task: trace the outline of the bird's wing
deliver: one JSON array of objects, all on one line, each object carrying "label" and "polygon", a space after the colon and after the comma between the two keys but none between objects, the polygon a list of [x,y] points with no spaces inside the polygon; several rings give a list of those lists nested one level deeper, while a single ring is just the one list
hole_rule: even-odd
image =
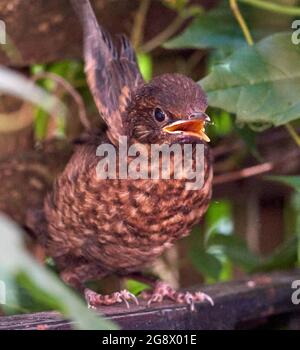
[{"label": "bird's wing", "polygon": [[122,135],[122,115],[129,103],[132,93],[143,81],[136,60],[134,51],[126,36],[120,36],[120,46],[117,50],[109,34],[104,31],[98,23],[90,3],[88,0],[71,0],[74,8],[83,25],[84,39],[84,50],[85,70],[89,87],[93,96],[98,109],[108,127],[108,134],[112,142],[116,142],[119,135]]}]

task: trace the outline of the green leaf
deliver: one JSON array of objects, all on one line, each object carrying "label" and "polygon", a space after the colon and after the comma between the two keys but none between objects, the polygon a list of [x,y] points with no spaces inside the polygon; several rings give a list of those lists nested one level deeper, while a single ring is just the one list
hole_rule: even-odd
[{"label": "green leaf", "polygon": [[266,258],[260,263],[253,267],[252,272],[265,271],[269,271],[277,269],[282,269],[294,267],[297,260],[297,237],[295,236],[280,246],[273,254]]},{"label": "green leaf", "polygon": [[137,55],[137,59],[140,70],[143,77],[146,81],[147,81],[151,80],[152,76],[153,64],[151,55],[144,53],[138,53]]},{"label": "green leaf", "polygon": [[[229,53],[236,49],[247,45],[243,33],[232,12],[227,0],[222,0],[219,5],[211,10],[205,12],[199,11],[194,14],[194,19],[182,33],[168,41],[164,46],[167,48],[193,48],[206,49],[211,48],[219,50],[221,49]],[[273,13],[268,13],[268,19],[266,22],[266,14],[258,9],[246,5],[240,4],[240,9],[245,20],[255,41],[259,40],[273,33],[285,31],[290,29],[290,22],[289,18]],[[185,12],[190,12],[187,7],[185,7]]]},{"label": "green leaf", "polygon": [[212,234],[218,233],[224,235],[228,235],[232,234],[233,227],[232,212],[232,206],[230,201],[226,200],[220,200],[216,201],[212,201],[209,207],[205,217],[205,222],[207,228],[205,234],[204,239],[205,245]]},{"label": "green leaf", "polygon": [[207,112],[211,118],[213,122],[212,124],[208,125],[210,138],[211,137],[222,137],[229,134],[233,129],[234,125],[233,117],[227,112],[223,110],[213,108],[209,108]]},{"label": "green leaf", "polygon": [[238,25],[235,20],[233,20],[232,14],[227,4],[220,7],[202,14],[196,17],[192,22],[181,34],[165,43],[164,47],[172,49],[175,48],[221,48],[232,49],[246,45],[243,35]]},{"label": "green leaf", "polygon": [[280,182],[294,188],[296,191],[300,192],[300,176],[266,176],[265,178],[269,180]]},{"label": "green leaf", "polygon": [[7,294],[7,302],[4,306],[5,309],[12,307],[22,310],[22,306],[19,302],[19,286],[26,288],[35,301],[42,303],[48,309],[54,309],[63,313],[65,317],[76,322],[76,328],[85,329],[116,329],[115,325],[109,321],[104,319],[90,311],[82,300],[72,291],[68,288],[50,271],[34,260],[27,252],[23,243],[22,236],[25,235],[21,230],[4,216],[0,216],[0,280],[4,281],[9,291]]},{"label": "green leaf", "polygon": [[146,284],[132,279],[128,279],[126,282],[126,288],[127,290],[135,295],[138,295],[143,291],[150,288],[149,285]]},{"label": "green leaf", "polygon": [[209,104],[212,106],[221,108],[237,115],[237,122],[244,123],[258,123],[278,126],[299,118],[300,114],[300,46],[292,44],[291,40],[290,33],[275,34],[261,41],[255,45],[242,48],[237,50],[220,64],[215,65],[209,75],[200,82],[208,96]]},{"label": "green leaf", "polygon": [[218,280],[219,277],[222,269],[222,265],[220,261],[213,255],[200,248],[194,248],[189,252],[189,256],[191,260],[191,261],[198,271],[200,271],[206,278],[209,277],[215,279],[213,280]]},{"label": "green leaf", "polygon": [[49,119],[49,115],[42,109],[40,108],[36,108],[35,113],[35,124],[34,122],[35,135],[36,139],[41,140],[42,140],[46,137]]},{"label": "green leaf", "polygon": [[220,234],[216,234],[211,236],[208,242],[209,246],[219,246],[223,250],[225,255],[235,264],[243,268],[247,271],[249,271],[258,265],[259,261],[260,261],[258,257],[248,250],[246,243],[243,240],[236,236],[231,235],[227,236]]}]

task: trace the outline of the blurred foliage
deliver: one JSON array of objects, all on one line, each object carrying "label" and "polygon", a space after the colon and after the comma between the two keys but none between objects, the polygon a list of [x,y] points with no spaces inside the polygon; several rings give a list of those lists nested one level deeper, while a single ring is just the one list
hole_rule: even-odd
[{"label": "blurred foliage", "polygon": [[[296,237],[292,237],[283,248],[283,255],[289,259],[293,261],[293,256],[297,262],[298,266],[300,266],[300,176],[268,176],[267,179],[280,182],[293,188],[295,192],[292,197],[292,207],[296,214],[295,227],[295,231]],[[278,263],[279,258],[275,254],[274,264]],[[279,255],[281,252],[279,249]]]},{"label": "blurred foliage", "polygon": [[127,281],[126,279],[126,285],[125,285],[128,290],[135,295],[139,295],[140,293],[146,289],[149,289],[149,287],[147,284],[143,283],[140,282],[132,279],[128,279]]},{"label": "blurred foliage", "polygon": [[223,110],[213,108],[209,108],[207,112],[210,116],[211,120],[213,121],[212,124],[208,125],[210,137],[211,139],[220,138],[224,137],[224,136],[229,134],[233,131],[234,127],[234,124],[233,119],[231,114]]},{"label": "blurred foliage", "polygon": [[180,15],[178,16],[186,17],[199,15],[203,13],[203,7],[197,4],[190,4],[190,0],[162,0],[162,3],[167,7],[175,11]]},{"label": "blurred foliage", "polygon": [[[40,110],[53,116],[57,118],[65,119],[67,115],[67,110],[64,104],[55,96],[40,88],[22,75],[4,67],[0,67],[0,92],[6,94],[21,98],[22,100],[33,104],[39,106]],[[21,122],[19,126],[15,121],[7,120],[4,115],[1,120],[0,128],[0,132],[9,132],[12,128],[12,124],[14,124],[12,129],[16,130],[23,127],[23,125]]]},{"label": "blurred foliage", "polygon": [[267,179],[280,182],[292,187],[293,188],[298,192],[300,192],[300,176],[268,176]]},{"label": "blurred foliage", "polygon": [[67,287],[51,272],[37,263],[27,252],[22,241],[26,233],[20,231],[16,226],[3,216],[0,216],[0,280],[4,281],[6,285],[6,304],[2,305],[6,312],[19,311],[24,311],[24,304],[20,304],[20,301],[25,300],[17,294],[20,293],[20,286],[28,291],[35,302],[45,310],[50,310],[54,309],[60,311],[68,318],[76,322],[75,327],[82,329],[114,329],[117,327],[110,322],[100,318],[87,309],[86,305]]},{"label": "blurred foliage", "polygon": [[[206,12],[199,6],[192,5],[189,0],[161,0],[164,5],[176,12],[174,14],[182,19],[191,18],[190,22],[184,30],[175,37],[165,42],[163,46],[168,49],[184,49],[207,50],[205,78],[200,81],[208,96],[210,107],[208,112],[213,121],[208,130],[213,143],[225,138],[241,139],[245,146],[245,153],[251,153],[259,163],[263,160],[256,143],[257,133],[266,127],[282,125],[300,118],[300,46],[291,44],[291,33],[287,33],[291,25],[291,18],[277,13],[263,11],[244,3],[241,9],[255,42],[253,46],[247,46],[243,33],[232,13],[228,1],[224,1],[218,6]],[[293,189],[289,205],[295,216],[294,222],[289,222],[290,233],[284,243],[268,256],[262,257],[250,251],[244,239],[235,232],[233,210],[231,201],[226,199],[212,202],[205,217],[205,223],[201,233],[198,226],[191,233],[188,257],[193,266],[201,273],[208,284],[233,279],[236,269],[248,273],[300,266],[300,176],[273,176],[265,179],[279,182]],[[53,271],[40,266],[27,254],[21,241],[19,230],[1,217],[0,226],[0,279],[6,281],[10,291],[6,312],[24,312],[51,309],[59,310],[67,317],[78,322],[80,328],[111,328],[115,326],[90,313],[79,298],[59,281]],[[32,76],[44,72],[55,73],[69,82],[82,96],[88,110],[94,111],[94,105],[85,78],[82,61],[67,60],[42,65],[38,64],[31,67]],[[38,106],[35,112],[35,135],[38,140],[44,139],[47,135],[49,123],[49,113],[53,114],[53,110],[47,106]],[[146,53],[138,50],[137,58],[144,79],[149,82],[158,63],[151,51]],[[50,79],[41,79],[35,87],[40,92],[39,86],[47,95],[56,96],[60,101],[66,97],[66,92],[59,90],[56,82]],[[135,294],[146,288],[145,284],[128,279],[126,287]],[[23,87],[24,97],[35,103],[39,103],[39,97],[32,99],[35,94]],[[58,122],[55,126],[61,135],[65,135],[65,125]],[[2,78],[0,88],[6,84]],[[16,87],[20,83],[13,83]]]},{"label": "blurred foliage", "polygon": [[150,54],[140,53],[137,56],[137,58],[140,70],[142,75],[145,80],[146,81],[152,80],[150,79],[152,78],[153,64],[152,59]]},{"label": "blurred foliage", "polygon": [[174,10],[179,11],[179,12],[183,10],[187,4],[188,4],[189,0],[162,0],[162,3],[166,6]]},{"label": "blurred foliage", "polygon": [[255,132],[246,125],[242,127],[235,125],[235,131],[244,142],[244,143],[249,151],[257,160],[261,162],[262,160],[262,156],[261,156],[256,144],[256,132]]},{"label": "blurred foliage", "polygon": [[[72,86],[78,90],[87,103],[91,102],[90,94],[86,84],[83,67],[83,63],[79,61],[69,60],[42,65],[38,64],[31,66],[31,74],[34,76],[40,73],[47,72],[53,73],[63,78],[72,84]],[[36,107],[35,114],[35,136],[37,140],[42,140],[46,138],[49,124],[49,114],[39,107]],[[38,80],[37,84],[50,93],[55,94],[62,100],[67,95],[65,91],[56,92],[58,87],[56,82],[48,78]],[[66,125],[59,117],[56,124],[56,134],[58,135],[65,136],[66,130]]]},{"label": "blurred foliage", "polygon": [[235,235],[232,209],[230,201],[225,200],[212,202],[206,215],[206,228],[203,235],[199,236],[199,232],[196,228],[192,233],[192,242],[190,252],[190,258],[195,267],[205,276],[207,282],[227,281],[231,279],[233,275],[233,267],[240,267],[244,272],[249,272],[260,264],[260,258],[251,253],[247,247],[247,244],[239,237]]}]

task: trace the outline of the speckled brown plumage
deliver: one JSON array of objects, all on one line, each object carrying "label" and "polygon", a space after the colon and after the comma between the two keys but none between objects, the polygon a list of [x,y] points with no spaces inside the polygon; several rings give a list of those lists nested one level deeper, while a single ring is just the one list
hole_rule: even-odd
[{"label": "speckled brown plumage", "polygon": [[[88,141],[78,145],[71,159],[47,196],[39,215],[31,215],[28,223],[33,231],[38,232],[39,240],[56,262],[64,280],[75,287],[84,290],[84,282],[101,278],[112,273],[123,275],[139,271],[150,264],[177,240],[189,234],[193,225],[200,221],[208,206],[211,195],[212,171],[209,148],[206,142],[208,138],[204,133],[204,126],[208,118],[205,112],[207,106],[206,97],[200,86],[185,76],[178,74],[167,74],[154,78],[149,84],[143,81],[136,63],[134,53],[127,39],[122,37],[119,43],[119,48],[97,23],[91,7],[87,0],[72,0],[73,5],[81,18],[84,30],[84,46],[85,68],[89,85],[99,111],[107,125],[107,132],[91,135]],[[187,178],[171,179],[117,179],[99,179],[96,174],[96,168],[100,158],[96,154],[97,147],[101,144],[111,144],[119,155],[118,140],[120,136],[127,136],[128,145],[141,144],[150,149],[151,144],[181,145],[192,144],[194,149],[193,158],[195,163],[195,149],[197,144],[203,144],[205,149],[204,176],[204,184],[199,190],[189,190],[185,188]],[[116,293],[111,300],[123,300],[131,295]],[[106,298],[98,297],[89,292],[89,299],[108,302]],[[172,158],[171,167],[173,172],[175,166]]]},{"label": "speckled brown plumage", "polygon": [[[96,279],[110,273],[125,274],[141,270],[149,264],[160,255],[178,239],[185,236],[189,233],[192,226],[200,220],[207,208],[211,193],[212,173],[208,156],[206,157],[205,183],[201,190],[185,190],[185,180],[121,180],[117,179],[99,180],[96,176],[96,166],[99,159],[96,155],[96,148],[101,142],[108,141],[105,137],[99,137],[78,148],[62,175],[57,180],[53,191],[47,198],[45,205],[45,213],[48,224],[46,243],[48,252],[56,260],[66,279],[71,278],[75,284],[91,279]],[[75,275],[74,269],[78,271]]]}]

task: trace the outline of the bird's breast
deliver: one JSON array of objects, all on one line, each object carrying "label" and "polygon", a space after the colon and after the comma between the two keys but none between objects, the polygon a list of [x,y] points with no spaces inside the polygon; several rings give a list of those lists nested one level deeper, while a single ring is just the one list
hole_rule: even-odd
[{"label": "bird's breast", "polygon": [[46,215],[48,220],[49,236],[48,245],[54,254],[64,253],[87,257],[94,261],[98,261],[111,270],[134,270],[136,266],[144,265],[158,256],[177,239],[187,235],[194,224],[199,221],[206,210],[210,199],[212,173],[210,164],[207,160],[204,169],[204,184],[200,189],[186,189],[186,179],[129,179],[99,179],[96,175],[97,162],[90,164],[87,170],[86,162],[80,165],[83,157],[75,157],[76,167],[71,164],[57,181],[56,190],[46,204]]}]

